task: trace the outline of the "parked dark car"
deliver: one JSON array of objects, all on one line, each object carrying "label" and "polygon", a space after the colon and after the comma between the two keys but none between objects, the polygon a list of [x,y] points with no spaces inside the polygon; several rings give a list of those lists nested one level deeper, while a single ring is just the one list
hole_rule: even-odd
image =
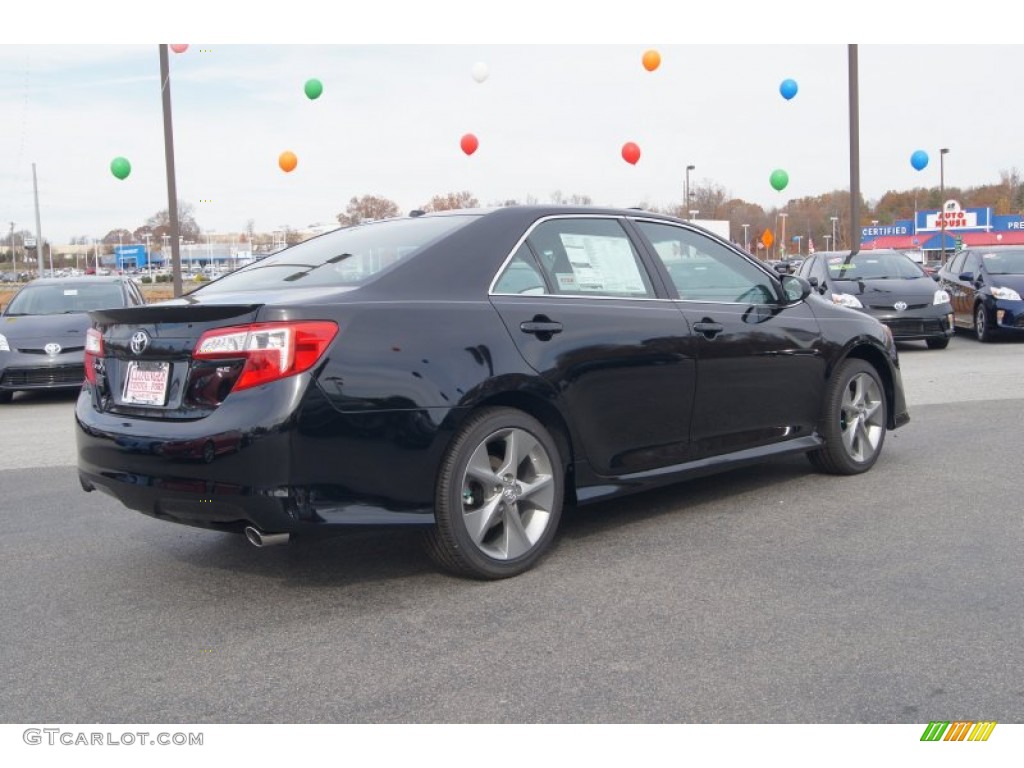
[{"label": "parked dark car", "polygon": [[939,272],[940,285],[951,295],[956,325],[961,328],[972,329],[977,339],[983,342],[991,341],[999,334],[1024,333],[1024,248],[1010,246],[968,248],[955,254]]},{"label": "parked dark car", "polygon": [[20,289],[0,313],[0,403],[9,403],[15,392],[33,390],[76,390],[81,388],[84,377],[84,349],[86,332],[92,323],[87,312],[94,309],[131,307],[143,304],[144,300],[139,288],[128,279],[116,277],[77,277],[73,278],[43,278],[32,281]]},{"label": "parked dark car", "polygon": [[878,249],[858,252],[855,256],[846,252],[820,252],[808,258],[800,268],[798,275],[805,278],[815,290],[838,304],[859,310],[876,318],[890,329],[896,341],[924,340],[929,349],[945,349],[955,332],[949,295],[927,273],[922,267],[903,253],[893,250]]},{"label": "parked dark car", "polygon": [[[804,453],[824,472],[853,475],[870,469],[879,457],[886,432],[908,421],[895,344],[883,324],[813,295],[805,280],[777,274],[724,240],[682,220],[634,210],[524,206],[485,211],[456,211],[373,222],[324,234],[247,266],[180,299],[140,308],[96,311],[88,337],[86,379],[76,410],[79,475],[85,490],[102,489],[132,508],[162,519],[241,534],[260,546],[350,525],[423,525],[427,550],[440,567],[481,578],[509,577],[532,567],[551,545],[564,505],[592,502],[785,454]],[[207,450],[201,461],[175,460],[176,449],[237,432],[242,435],[225,454]]]}]

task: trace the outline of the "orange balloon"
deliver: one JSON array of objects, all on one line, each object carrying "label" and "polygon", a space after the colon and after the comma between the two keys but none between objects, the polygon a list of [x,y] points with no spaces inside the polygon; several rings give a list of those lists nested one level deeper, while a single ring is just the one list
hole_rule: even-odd
[{"label": "orange balloon", "polygon": [[286,172],[292,172],[297,166],[298,158],[292,151],[285,151],[280,154],[278,162],[281,169]]},{"label": "orange balloon", "polygon": [[647,51],[643,54],[642,61],[644,68],[648,71],[654,71],[660,66],[661,60],[660,54],[655,50],[652,49]]}]

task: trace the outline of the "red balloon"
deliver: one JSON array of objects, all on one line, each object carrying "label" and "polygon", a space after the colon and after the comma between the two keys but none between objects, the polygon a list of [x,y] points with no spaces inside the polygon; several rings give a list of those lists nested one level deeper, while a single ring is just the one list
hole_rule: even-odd
[{"label": "red balloon", "polygon": [[472,155],[478,148],[479,142],[476,136],[471,133],[467,133],[460,139],[460,145],[463,152],[467,155]]},{"label": "red balloon", "polygon": [[641,151],[638,145],[633,142],[628,142],[623,145],[621,152],[623,159],[627,162],[634,165],[637,163],[641,155]]},{"label": "red balloon", "polygon": [[189,45],[187,44],[171,44],[170,49],[176,53],[183,53],[188,49]]}]

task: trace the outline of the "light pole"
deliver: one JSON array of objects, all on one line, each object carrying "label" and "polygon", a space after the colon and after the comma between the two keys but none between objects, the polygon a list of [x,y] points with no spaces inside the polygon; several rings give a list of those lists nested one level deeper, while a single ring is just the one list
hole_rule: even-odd
[{"label": "light pole", "polygon": [[123,236],[121,231],[119,229],[118,234],[118,240],[119,242],[117,258],[115,259],[115,263],[117,267],[119,272],[122,270],[124,262],[123,259]]},{"label": "light pole", "polygon": [[686,166],[685,195],[684,207],[688,208],[690,204],[690,171],[695,170],[695,166],[691,164]]},{"label": "light pole", "polygon": [[823,236],[825,241],[826,247],[826,251],[827,253],[830,249],[830,241],[832,237],[832,236],[827,234]]},{"label": "light pole", "polygon": [[779,218],[781,218],[780,254],[783,259],[786,255],[786,236],[785,232],[786,226],[786,219],[788,216],[788,212],[779,212]]},{"label": "light pole", "polygon": [[152,279],[152,264],[150,254],[150,243],[152,234],[148,232],[144,234],[143,238],[146,242],[146,249],[145,253],[146,257],[146,261],[147,271]]},{"label": "light pole", "polygon": [[830,217],[832,224],[832,247],[836,250],[838,250],[837,230],[837,226],[838,218],[837,216]]},{"label": "light pole", "polygon": [[798,256],[802,255],[802,236],[798,235],[792,238],[797,241],[798,245]]},{"label": "light pole", "polygon": [[945,214],[944,207],[945,203],[944,186],[944,157],[951,151],[947,148],[941,148],[940,151],[940,236],[941,244],[941,262],[944,266],[946,262],[945,235]]},{"label": "light pole", "polygon": [[742,227],[744,231],[744,249],[749,253],[749,239],[748,235],[750,224],[743,224]]}]

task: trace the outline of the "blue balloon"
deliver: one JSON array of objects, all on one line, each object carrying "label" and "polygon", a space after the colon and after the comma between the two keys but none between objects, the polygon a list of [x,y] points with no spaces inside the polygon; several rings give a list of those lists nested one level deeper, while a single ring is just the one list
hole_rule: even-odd
[{"label": "blue balloon", "polygon": [[910,161],[913,168],[919,171],[924,169],[928,165],[929,157],[925,151],[921,150],[916,150],[911,156]]},{"label": "blue balloon", "polygon": [[780,85],[779,90],[782,96],[787,100],[791,100],[798,92],[798,86],[795,80],[791,79],[785,79]]}]

